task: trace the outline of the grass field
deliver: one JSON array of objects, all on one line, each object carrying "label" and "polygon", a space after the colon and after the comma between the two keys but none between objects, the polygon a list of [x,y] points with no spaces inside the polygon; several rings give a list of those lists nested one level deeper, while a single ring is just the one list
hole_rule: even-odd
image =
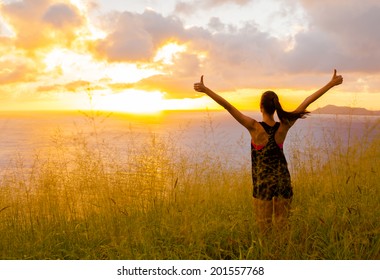
[{"label": "grass field", "polygon": [[[196,154],[202,161],[195,164],[191,159],[194,155],[182,151],[169,138],[160,138],[153,135],[148,141],[127,146],[123,154],[107,145],[107,139],[97,139],[96,134],[90,141],[79,133],[71,139],[70,150],[65,143],[66,139],[58,134],[54,138],[49,156],[42,158],[36,156],[32,169],[24,167],[22,160],[16,160],[13,167],[6,171],[0,181],[0,259],[231,259],[380,259],[380,196],[379,189],[380,161],[380,141],[379,137],[369,143],[352,143],[350,148],[329,155],[329,160],[317,168],[305,168],[308,163],[300,162],[294,169],[292,177],[295,195],[288,229],[261,237],[256,228],[252,209],[250,165],[232,170],[225,167],[223,156],[213,157],[208,154]],[[297,157],[296,151],[291,155]]]}]

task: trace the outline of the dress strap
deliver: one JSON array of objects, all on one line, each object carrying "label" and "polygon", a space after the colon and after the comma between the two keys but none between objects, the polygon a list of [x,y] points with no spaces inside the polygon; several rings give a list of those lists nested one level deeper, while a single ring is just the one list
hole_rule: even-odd
[{"label": "dress strap", "polygon": [[260,122],[260,123],[268,135],[269,134],[270,136],[274,136],[275,133],[278,129],[280,125],[279,121],[278,123],[277,121],[274,126],[271,126],[267,124],[264,122]]}]

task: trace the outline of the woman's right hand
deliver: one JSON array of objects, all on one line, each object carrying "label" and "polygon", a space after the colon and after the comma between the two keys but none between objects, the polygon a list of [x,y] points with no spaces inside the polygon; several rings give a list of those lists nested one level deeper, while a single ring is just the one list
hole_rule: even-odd
[{"label": "woman's right hand", "polygon": [[195,83],[194,86],[194,90],[195,90],[199,92],[204,92],[205,94],[207,87],[204,85],[203,80],[203,75],[202,75],[199,83]]},{"label": "woman's right hand", "polygon": [[342,84],[343,80],[343,77],[341,75],[337,75],[337,71],[338,70],[334,69],[334,73],[332,78],[330,82],[330,83],[332,86],[336,86]]}]

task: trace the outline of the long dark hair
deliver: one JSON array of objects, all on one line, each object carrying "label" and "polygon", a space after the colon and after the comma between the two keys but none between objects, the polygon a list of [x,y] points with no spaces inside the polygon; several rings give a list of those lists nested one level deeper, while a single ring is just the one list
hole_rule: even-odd
[{"label": "long dark hair", "polygon": [[281,121],[291,121],[295,120],[299,118],[303,118],[309,113],[308,111],[298,112],[290,112],[284,111],[279,101],[279,99],[276,93],[272,91],[267,91],[262,94],[262,95],[260,104],[266,113],[273,115],[276,110],[278,117]]}]

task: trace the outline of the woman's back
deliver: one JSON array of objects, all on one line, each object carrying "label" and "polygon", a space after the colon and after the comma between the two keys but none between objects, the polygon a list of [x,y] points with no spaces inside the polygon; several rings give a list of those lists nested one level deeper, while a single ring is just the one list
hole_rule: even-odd
[{"label": "woman's back", "polygon": [[279,143],[274,139],[280,127],[280,123],[275,123],[275,125],[271,126],[264,122],[260,122],[259,124],[264,130],[267,135],[267,140],[265,145],[258,145],[252,141],[251,146],[252,169],[253,191],[253,197],[264,200],[271,200],[275,197],[291,198],[293,194],[291,186],[290,174],[287,167],[287,162],[283,152],[283,148],[282,143]]},{"label": "woman's back", "polygon": [[251,138],[254,145],[260,146],[264,146],[268,143],[269,139],[269,135],[268,133],[262,124],[263,123],[268,127],[272,127],[278,124],[280,126],[276,129],[275,136],[274,134],[275,141],[278,145],[282,146],[285,141],[286,136],[288,131],[291,127],[281,123],[280,123],[273,121],[263,121],[265,122],[256,122],[253,130],[250,131]]}]

